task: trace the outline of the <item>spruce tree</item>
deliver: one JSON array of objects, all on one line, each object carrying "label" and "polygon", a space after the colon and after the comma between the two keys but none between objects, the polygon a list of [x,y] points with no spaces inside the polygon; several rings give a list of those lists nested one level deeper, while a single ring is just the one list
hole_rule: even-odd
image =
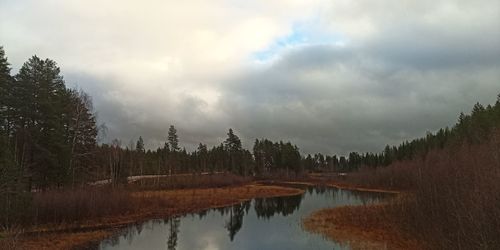
[{"label": "spruce tree", "polygon": [[137,152],[144,153],[145,151],[143,138],[140,136],[136,144],[136,148],[135,148]]},{"label": "spruce tree", "polygon": [[179,151],[180,151],[178,138],[177,133],[177,131],[173,125],[170,125],[168,132],[168,137],[167,139],[170,146],[170,156],[168,162],[169,160],[169,174],[174,174],[179,164]]},{"label": "spruce tree", "polygon": [[229,129],[228,136],[228,137],[224,142],[224,148],[227,153],[229,157],[229,161],[228,170],[234,172],[236,172],[243,175],[246,171],[242,167],[242,146],[241,141],[237,135],[235,135],[232,129]]},{"label": "spruce tree", "polygon": [[173,125],[170,125],[168,133],[168,141],[170,145],[170,149],[175,152],[179,151],[180,150],[179,145],[178,137],[177,135],[177,131]]},{"label": "spruce tree", "polygon": [[11,69],[4,51],[3,47],[0,46],[0,131],[6,134],[10,134],[9,113],[9,109],[11,98],[9,90],[12,86],[13,79],[10,74]]}]

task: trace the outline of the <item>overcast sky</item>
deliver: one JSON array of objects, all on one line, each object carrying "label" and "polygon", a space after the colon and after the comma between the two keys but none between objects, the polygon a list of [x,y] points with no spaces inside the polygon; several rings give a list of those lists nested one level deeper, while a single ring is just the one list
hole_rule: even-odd
[{"label": "overcast sky", "polygon": [[32,54],[57,61],[69,86],[80,88],[92,95],[99,120],[108,126],[107,141],[118,137],[126,144],[142,135],[151,148],[163,144],[170,123],[177,127],[182,145],[191,150],[201,141],[212,146],[223,141],[230,126],[241,137],[246,147],[250,148],[255,138],[292,141],[305,153],[345,154],[350,151],[381,151],[386,144],[395,144],[455,123],[460,112],[469,112],[475,102],[493,103],[500,92],[500,1],[496,0],[276,0],[212,0],[171,0],[126,1],[94,0],[0,0],[0,39],[15,73]]}]

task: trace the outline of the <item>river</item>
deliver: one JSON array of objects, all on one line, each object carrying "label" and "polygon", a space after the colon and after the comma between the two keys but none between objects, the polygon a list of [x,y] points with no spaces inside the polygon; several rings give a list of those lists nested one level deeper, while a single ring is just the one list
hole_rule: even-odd
[{"label": "river", "polygon": [[217,209],[210,209],[202,212],[164,220],[153,220],[127,227],[122,233],[101,242],[98,248],[104,250],[119,249],[123,250],[132,249],[204,250],[225,250],[234,249],[243,250],[310,249],[349,249],[349,246],[330,241],[319,235],[307,232],[302,228],[301,219],[320,209],[348,205],[359,205],[377,202],[387,197],[387,194],[343,190],[329,187],[301,187],[306,189],[305,194],[285,197],[267,198],[258,198],[233,206]]}]

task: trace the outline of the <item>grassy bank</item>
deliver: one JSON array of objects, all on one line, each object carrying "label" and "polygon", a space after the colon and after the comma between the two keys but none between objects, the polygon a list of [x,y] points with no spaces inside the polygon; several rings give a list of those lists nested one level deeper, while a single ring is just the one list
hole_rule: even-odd
[{"label": "grassy bank", "polygon": [[213,188],[192,188],[169,190],[148,190],[117,188],[100,188],[45,192],[37,194],[33,201],[36,213],[32,215],[35,220],[19,220],[18,225],[2,232],[4,238],[0,240],[0,246],[10,249],[70,249],[77,246],[101,240],[111,235],[115,230],[131,224],[155,218],[164,218],[216,207],[227,206],[257,197],[268,197],[294,195],[304,192],[299,189],[256,184],[244,184]]},{"label": "grassy bank", "polygon": [[424,249],[423,244],[417,240],[411,235],[405,233],[394,220],[386,204],[376,204],[378,205],[358,206],[347,206],[329,209],[325,209],[315,212],[303,220],[303,224],[306,230],[324,235],[333,240],[354,249],[409,249]]}]

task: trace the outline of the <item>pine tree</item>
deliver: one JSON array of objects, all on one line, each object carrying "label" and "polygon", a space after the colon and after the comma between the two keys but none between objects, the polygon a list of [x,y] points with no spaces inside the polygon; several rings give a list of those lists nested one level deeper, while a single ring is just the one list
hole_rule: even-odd
[{"label": "pine tree", "polygon": [[262,142],[257,139],[256,138],[253,149],[253,153],[255,161],[255,174],[259,176],[263,174],[264,172],[264,164],[265,160],[264,155],[263,146]]},{"label": "pine tree", "polygon": [[32,56],[21,68],[12,89],[14,101],[12,105],[15,115],[14,122],[16,131],[15,140],[18,147],[14,152],[18,152],[16,159],[22,168],[31,171],[36,185],[43,188],[53,184],[62,184],[67,178],[71,154],[71,148],[68,143],[68,124],[69,116],[67,107],[71,105],[71,99],[59,69],[54,61],[48,59],[42,60],[36,56]]},{"label": "pine tree", "polygon": [[140,135],[139,138],[136,144],[136,148],[135,149],[137,152],[144,153],[145,151],[143,138]]},{"label": "pine tree", "polygon": [[170,146],[169,164],[169,174],[174,174],[176,171],[180,162],[179,153],[180,149],[179,147],[179,143],[177,133],[177,131],[173,125],[172,124],[169,128],[168,133],[168,137],[167,139]]},{"label": "pine tree", "polygon": [[238,136],[235,135],[232,129],[229,129],[228,136],[228,137],[224,142],[224,148],[227,153],[228,153],[229,159],[229,168],[228,170],[233,172],[237,172],[240,174],[244,174],[245,170],[243,169],[242,168],[241,159],[242,161],[242,146],[241,141]]},{"label": "pine tree", "polygon": [[10,135],[9,108],[11,99],[10,92],[11,86],[12,88],[13,79],[10,74],[11,69],[4,51],[3,47],[0,46],[0,132],[3,131],[6,135]]},{"label": "pine tree", "polygon": [[0,225],[10,225],[14,222],[12,218],[17,214],[21,214],[27,210],[26,202],[30,200],[30,193],[22,191],[27,188],[24,185],[23,173],[16,162],[10,142],[12,123],[12,100],[11,90],[14,79],[10,74],[10,65],[7,60],[3,47],[0,46]]},{"label": "pine tree", "polygon": [[241,140],[240,140],[238,136],[235,135],[232,129],[229,129],[228,136],[224,143],[227,151],[234,152],[240,151],[242,148]]},{"label": "pine tree", "polygon": [[3,47],[0,46],[0,193],[12,186],[12,182],[15,178],[17,169],[9,144],[9,133],[8,116],[7,116],[9,105],[8,101],[9,99],[9,89],[12,83],[12,78],[10,75],[10,65],[7,60]]},{"label": "pine tree", "polygon": [[198,162],[198,166],[199,166],[197,170],[200,172],[208,170],[207,169],[208,157],[208,153],[207,146],[204,144],[200,143],[197,149]]},{"label": "pine tree", "polygon": [[177,135],[177,131],[173,125],[172,124],[169,128],[168,135],[168,143],[169,141],[171,151],[172,151],[176,152],[180,150],[179,145],[178,137]]}]

